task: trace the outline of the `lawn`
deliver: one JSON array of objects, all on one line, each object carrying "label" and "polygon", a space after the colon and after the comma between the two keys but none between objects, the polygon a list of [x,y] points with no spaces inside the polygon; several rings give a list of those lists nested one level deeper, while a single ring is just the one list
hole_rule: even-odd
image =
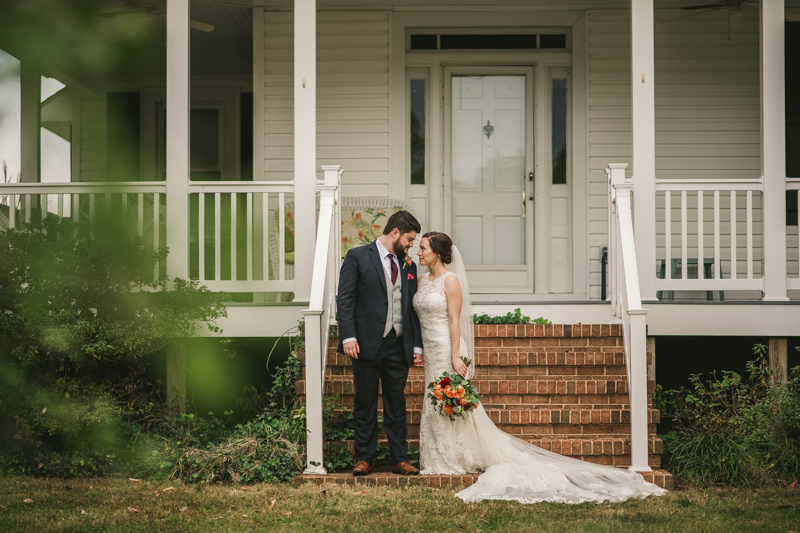
[{"label": "lawn", "polygon": [[664,497],[618,504],[586,504],[574,506],[554,504],[522,505],[512,502],[486,502],[479,504],[465,504],[455,498],[453,489],[433,489],[421,486],[395,487],[366,487],[363,492],[355,487],[282,484],[241,487],[229,485],[183,485],[178,482],[135,482],[117,479],[69,480],[45,480],[25,478],[0,478],[0,532],[75,532],[282,531],[407,531],[442,532],[537,531],[580,532],[659,531],[688,533],[697,531],[720,532],[754,531],[775,532],[800,531],[800,488],[750,490],[732,489],[695,489],[672,492]]}]

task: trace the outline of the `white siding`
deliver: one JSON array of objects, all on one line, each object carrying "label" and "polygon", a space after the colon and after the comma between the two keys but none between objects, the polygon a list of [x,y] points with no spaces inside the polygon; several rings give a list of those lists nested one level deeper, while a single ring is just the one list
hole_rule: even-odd
[{"label": "white siding", "polygon": [[[656,170],[658,178],[708,178],[743,179],[760,177],[760,155],[758,25],[754,15],[747,13],[747,29],[734,32],[728,41],[727,17],[717,11],[673,22],[661,22],[685,14],[679,10],[658,10],[655,24]],[[630,26],[629,11],[589,12],[589,218],[590,298],[600,298],[600,247],[607,244],[606,179],[604,169],[608,163],[631,163]],[[754,196],[754,267],[756,278],[761,274],[761,228],[760,195]],[[741,192],[737,204],[739,273],[745,272],[745,198]],[[664,258],[665,226],[662,193],[657,196],[657,259]],[[672,258],[680,255],[680,198],[673,195]],[[711,198],[706,194],[704,257],[713,257]],[[689,195],[689,234],[697,229],[696,196]],[[722,257],[729,257],[730,240],[722,239]],[[727,205],[723,200],[722,231],[727,231],[724,221],[729,220]],[[696,257],[696,240],[689,239],[689,256]],[[724,277],[729,275],[728,261],[723,261]]]},{"label": "white siding", "polygon": [[99,98],[86,98],[82,99],[80,107],[80,172],[78,177],[73,177],[73,180],[86,182],[106,180],[106,100],[104,95]]},{"label": "white siding", "polygon": [[[317,165],[339,164],[344,168],[343,194],[347,196],[389,196],[389,12],[318,12],[318,56]],[[293,13],[266,12],[264,16],[264,175],[266,180],[293,180],[293,92],[292,83],[293,61]]]}]

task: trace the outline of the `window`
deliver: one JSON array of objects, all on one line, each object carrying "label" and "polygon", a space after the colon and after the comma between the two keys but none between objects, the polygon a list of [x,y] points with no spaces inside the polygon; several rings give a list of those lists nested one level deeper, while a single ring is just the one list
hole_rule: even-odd
[{"label": "window", "polygon": [[411,79],[410,84],[411,101],[410,110],[410,151],[411,185],[425,185],[425,179],[425,79]]},{"label": "window", "polygon": [[567,34],[563,33],[557,34],[545,34],[527,33],[525,34],[413,34],[409,36],[409,50],[413,51],[418,50],[505,50],[546,49],[567,49]]},{"label": "window", "polygon": [[551,124],[552,134],[552,184],[567,184],[567,79],[552,79],[551,96],[552,120]]}]

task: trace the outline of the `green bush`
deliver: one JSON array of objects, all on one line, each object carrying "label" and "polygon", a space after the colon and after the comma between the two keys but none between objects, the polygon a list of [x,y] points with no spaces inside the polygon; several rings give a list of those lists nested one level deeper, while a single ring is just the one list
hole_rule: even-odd
[{"label": "green bush", "polygon": [[32,473],[53,476],[97,476],[140,467],[143,453],[152,457],[152,451],[142,445],[141,433],[166,416],[162,387],[148,380],[145,373],[150,355],[181,338],[192,335],[199,320],[218,332],[213,322],[226,314],[220,296],[191,281],[155,276],[156,263],[164,264],[166,249],[147,248],[141,238],[110,220],[101,220],[91,226],[51,218],[0,233],[0,473]]},{"label": "green bush", "polygon": [[737,486],[754,486],[789,482],[800,477],[800,367],[793,368],[788,383],[775,384],[768,368],[765,345],[755,345],[755,359],[747,363],[748,376],[747,380],[735,372],[723,371],[720,378],[715,373],[706,382],[697,375],[691,376],[691,388],[665,391],[658,389],[653,401],[654,407],[662,410],[662,414],[673,417],[675,430],[663,436],[665,457],[669,470],[690,484],[723,484]]},{"label": "green bush", "polygon": [[514,312],[510,312],[505,315],[493,317],[485,313],[481,315],[473,314],[473,320],[474,324],[527,324],[531,323],[538,324],[550,324],[550,321],[542,317],[531,320],[531,318],[522,314],[520,308],[516,308]]}]

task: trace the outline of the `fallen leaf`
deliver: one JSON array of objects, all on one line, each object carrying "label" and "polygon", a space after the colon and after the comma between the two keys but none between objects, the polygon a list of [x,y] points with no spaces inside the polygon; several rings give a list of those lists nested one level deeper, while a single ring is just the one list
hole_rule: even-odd
[{"label": "fallen leaf", "polygon": [[301,508],[300,512],[307,512],[307,509],[303,508]]},{"label": "fallen leaf", "polygon": [[174,487],[168,487],[164,489],[163,488],[162,492],[165,493],[171,492],[175,490]]},{"label": "fallen leaf", "polygon": [[249,516],[246,514],[242,514],[243,519],[244,518],[246,518]]},{"label": "fallen leaf", "polygon": [[29,504],[33,503],[33,500],[29,498],[27,498],[23,500],[23,503]]},{"label": "fallen leaf", "polygon": [[141,479],[129,478],[130,481],[137,485],[142,483],[142,481]]},{"label": "fallen leaf", "polygon": [[90,485],[89,490],[92,490],[93,489],[93,485]]},{"label": "fallen leaf", "polygon": [[794,489],[798,482],[798,480],[794,480],[789,486],[789,488]]},{"label": "fallen leaf", "polygon": [[366,495],[366,491],[364,490],[365,491],[356,492],[353,494],[360,495]]},{"label": "fallen leaf", "polygon": [[134,513],[134,514],[138,514],[139,512],[138,510],[132,507],[127,507],[127,510]]},{"label": "fallen leaf", "polygon": [[327,494],[327,489],[324,489],[320,491],[320,495],[322,496],[326,496]]},{"label": "fallen leaf", "polygon": [[184,512],[188,511],[188,506],[185,506],[180,509],[180,512]]},{"label": "fallen leaf", "polygon": [[155,496],[158,496],[159,495],[159,491],[157,489],[154,493]]},{"label": "fallen leaf", "polygon": [[42,468],[44,465],[44,463],[39,463],[38,466],[40,468]]},{"label": "fallen leaf", "polygon": [[272,508],[276,505],[277,501],[278,500],[272,500],[270,506],[270,508]]},{"label": "fallen leaf", "polygon": [[7,508],[4,506],[0,504],[0,508],[1,508],[5,511],[7,511]]},{"label": "fallen leaf", "polygon": [[245,487],[240,487],[240,490],[245,491],[249,490],[248,487],[244,486]]},{"label": "fallen leaf", "polygon": [[81,515],[85,515],[88,513],[84,512],[86,511],[82,509],[80,510],[81,514]]},{"label": "fallen leaf", "polygon": [[290,517],[292,514],[292,512],[290,511],[286,513],[286,517]]},{"label": "fallen leaf", "polygon": [[47,410],[46,406],[42,411],[42,414],[45,414]]}]

